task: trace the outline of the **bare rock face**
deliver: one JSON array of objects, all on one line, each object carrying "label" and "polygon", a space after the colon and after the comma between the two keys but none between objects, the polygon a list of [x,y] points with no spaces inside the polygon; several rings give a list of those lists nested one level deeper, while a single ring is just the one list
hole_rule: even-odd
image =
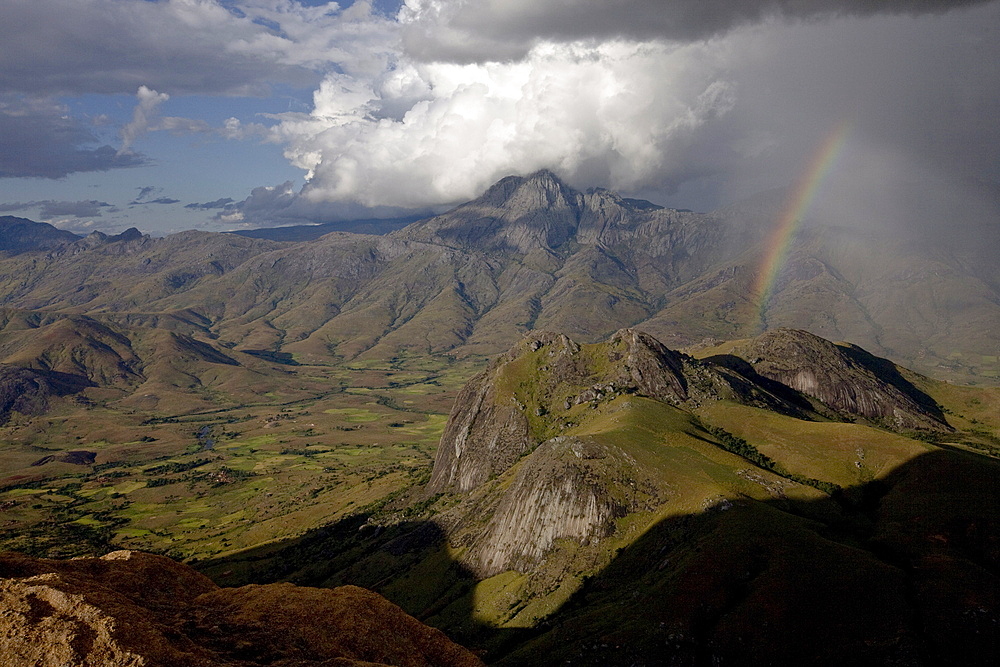
[{"label": "bare rock face", "polygon": [[[662,490],[655,480],[645,478],[634,460],[624,451],[586,436],[562,435],[580,415],[607,402],[634,394],[679,406],[691,399],[685,367],[701,371],[692,390],[701,398],[715,383],[730,387],[707,367],[667,348],[645,333],[623,328],[604,343],[582,346],[559,334],[534,331],[468,383],[457,398],[441,441],[429,487],[430,491],[470,493],[470,506],[448,532],[469,551],[464,564],[480,576],[488,577],[507,570],[529,571],[563,538],[585,544],[608,537],[615,529],[615,520],[631,512],[655,506]],[[503,482],[490,486],[489,480],[506,475]]]},{"label": "bare rock face", "polygon": [[[560,538],[586,542],[602,538],[614,532],[614,520],[640,508],[640,502],[635,488],[636,464],[625,452],[586,439],[558,436],[539,446],[518,469],[508,491],[499,498],[488,524],[472,544],[470,565],[482,576],[487,577],[509,569],[529,571],[534,563],[539,562]],[[647,493],[652,484],[641,485]]]},{"label": "bare rock face", "polygon": [[804,331],[788,329],[780,329],[764,333],[736,352],[762,376],[782,383],[798,391],[816,398],[839,412],[862,417],[900,429],[950,429],[939,409],[915,388],[904,380],[890,364],[854,347],[843,347]]},{"label": "bare rock face", "polygon": [[688,398],[681,354],[668,349],[648,335],[629,329],[620,331],[590,354],[581,354],[581,347],[566,336],[547,332],[533,332],[468,382],[457,398],[438,449],[429,488],[433,491],[467,492],[509,469],[524,455],[555,434],[550,432],[548,415],[554,411],[624,393],[639,394],[678,405]]},{"label": "bare rock face", "polygon": [[652,480],[640,480],[638,468],[623,449],[602,444],[576,428],[593,410],[623,403],[635,395],[690,411],[710,401],[732,401],[805,419],[866,419],[897,429],[949,429],[940,414],[891,364],[859,349],[839,346],[805,332],[789,330],[771,331],[729,354],[701,361],[671,350],[647,334],[624,328],[602,343],[580,346],[562,334],[532,332],[467,384],[457,398],[438,449],[429,491],[469,493],[463,512],[453,514],[448,531],[454,542],[468,549],[465,564],[484,578],[509,570],[530,571],[562,538],[584,543],[606,537],[614,531],[616,519],[657,503],[668,491]]},{"label": "bare rock face", "polygon": [[423,625],[375,593],[351,585],[335,589],[315,589],[283,584],[224,589],[188,567],[164,557],[125,551],[104,556],[66,561],[36,559],[16,554],[0,554],[0,656],[5,667],[91,667],[249,667],[255,665],[309,666],[332,665],[479,666],[481,661],[440,632]]},{"label": "bare rock face", "polygon": [[509,353],[498,358],[485,370],[468,381],[457,397],[438,448],[429,488],[435,491],[451,490],[465,492],[477,487],[494,475],[507,469],[532,447],[528,422],[520,405],[512,397],[504,396],[498,383],[506,362],[514,359]]},{"label": "bare rock face", "polygon": [[683,360],[680,354],[667,348],[650,335],[631,329],[624,329],[615,333],[608,342],[609,351],[608,356],[614,367],[612,382],[634,389],[636,393],[667,402],[680,403],[688,397],[687,384],[683,369]]},{"label": "bare rock face", "polygon": [[575,234],[579,221],[582,196],[561,182],[549,171],[543,170],[526,177],[507,177],[495,184],[479,198],[423,223],[412,226],[398,233],[398,237],[458,247],[471,247],[492,252],[512,251],[526,253],[538,248],[551,249],[558,248]]},{"label": "bare rock face", "polygon": [[808,419],[816,416],[866,419],[896,429],[951,430],[935,403],[909,383],[891,363],[852,346],[840,346],[803,331],[783,329],[766,333],[728,354],[700,361],[671,350],[646,333],[623,328],[603,343],[581,347],[564,335],[534,331],[467,383],[457,398],[438,449],[429,488],[433,492],[469,492],[507,470],[542,443],[559,434],[573,419],[568,415],[575,405],[594,404],[624,394],[636,394],[681,407],[693,407],[706,401],[730,400]]}]

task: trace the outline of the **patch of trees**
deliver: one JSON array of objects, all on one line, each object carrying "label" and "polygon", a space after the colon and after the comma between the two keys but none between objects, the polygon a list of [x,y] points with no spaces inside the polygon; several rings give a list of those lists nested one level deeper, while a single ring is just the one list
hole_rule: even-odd
[{"label": "patch of trees", "polygon": [[723,449],[739,456],[759,467],[795,482],[813,487],[829,495],[833,495],[842,489],[839,485],[790,472],[783,468],[780,464],[761,452],[753,445],[747,441],[719,427],[711,426],[706,426],[705,430],[715,438]]}]

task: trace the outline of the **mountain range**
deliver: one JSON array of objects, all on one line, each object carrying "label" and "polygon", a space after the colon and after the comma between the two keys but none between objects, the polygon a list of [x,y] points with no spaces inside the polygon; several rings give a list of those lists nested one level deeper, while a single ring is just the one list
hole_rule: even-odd
[{"label": "mountain range", "polygon": [[780,213],[781,195],[774,193],[710,214],[667,209],[602,190],[578,193],[544,170],[531,176],[504,178],[480,197],[446,213],[381,236],[334,232],[314,240],[294,243],[190,231],[155,240],[130,230],[120,235],[67,239],[47,225],[6,218],[7,229],[35,229],[2,248],[14,254],[0,260],[0,305],[17,320],[24,311],[50,319],[85,314],[109,327],[165,327],[217,347],[287,354],[309,361],[390,357],[400,354],[492,355],[503,351],[530,329],[554,330],[584,341],[597,341],[626,326],[640,327],[677,349],[755,335],[765,328],[796,327],[833,340],[848,340],[917,370],[956,381],[995,382],[1000,368],[995,332],[1000,324],[1000,276],[993,256],[846,228],[804,226],[793,242],[767,305],[759,310],[756,289],[772,220]]}]

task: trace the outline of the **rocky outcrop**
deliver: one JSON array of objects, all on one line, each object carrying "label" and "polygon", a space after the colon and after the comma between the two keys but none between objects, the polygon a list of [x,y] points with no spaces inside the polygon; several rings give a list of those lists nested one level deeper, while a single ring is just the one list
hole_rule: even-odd
[{"label": "rocky outcrop", "polygon": [[[590,542],[614,533],[614,520],[639,508],[642,503],[636,490],[636,479],[641,477],[634,460],[622,451],[582,438],[557,436],[539,446],[517,470],[509,487],[492,510],[490,521],[474,541],[471,551],[471,566],[482,576],[490,576],[509,569],[526,572],[546,554],[558,539],[572,539],[582,543]],[[652,484],[639,485],[648,496]]]},{"label": "rocky outcrop", "polygon": [[534,331],[467,383],[457,397],[438,449],[429,488],[433,492],[468,492],[512,467],[521,458],[574,423],[571,413],[577,405],[595,406],[624,395],[639,395],[679,407],[694,407],[708,401],[729,400],[797,416],[810,415],[810,403],[794,389],[760,376],[746,363],[723,365],[700,361],[669,349],[647,333],[623,328],[605,342],[582,347],[564,335]]},{"label": "rocky outcrop", "polygon": [[843,347],[804,331],[789,329],[780,329],[767,332],[733,351],[751,364],[756,373],[818,399],[840,413],[861,417],[899,429],[916,429],[951,430],[940,411],[931,400],[903,379],[893,365],[852,346]]},{"label": "rocky outcrop", "polygon": [[287,667],[373,665],[438,666],[473,667],[483,662],[438,631],[425,626],[377,594],[351,585],[333,589],[304,588],[288,584],[253,585],[234,589],[221,588],[192,569],[167,558],[123,550],[103,557],[56,561],[11,554],[0,555],[0,654],[6,667],[60,667],[67,665],[114,667],[246,667],[268,665]]},{"label": "rocky outcrop", "polygon": [[549,250],[560,247],[575,234],[579,221],[582,195],[568,187],[546,169],[527,177],[510,176],[497,182],[480,197],[437,217],[395,233],[398,237],[444,245],[490,252],[511,251],[525,254],[539,248]]},{"label": "rocky outcrop", "polygon": [[569,355],[580,348],[566,337],[540,332],[527,338],[493,361],[488,368],[468,381],[456,399],[440,442],[428,488],[433,491],[466,492],[477,487],[492,477],[510,468],[519,458],[537,444],[531,436],[530,427],[525,411],[526,405],[519,401],[507,380],[510,365],[528,350],[534,351],[545,345],[558,345]]},{"label": "rocky outcrop", "polygon": [[805,332],[790,330],[770,332],[736,349],[736,353],[699,360],[671,350],[644,332],[623,328],[603,343],[580,346],[562,334],[531,333],[467,384],[457,399],[438,449],[429,491],[469,493],[464,514],[448,532],[469,550],[466,565],[484,577],[511,569],[527,572],[562,538],[584,543],[611,534],[616,519],[638,510],[664,492],[654,481],[637,486],[639,473],[623,449],[596,442],[577,427],[626,396],[645,397],[691,412],[713,401],[731,401],[804,419],[864,419],[896,429],[949,429],[930,399],[919,394],[890,363],[856,349],[839,346]]},{"label": "rocky outcrop", "polygon": [[565,336],[546,332],[533,332],[468,382],[457,397],[439,446],[429,487],[433,491],[467,492],[507,470],[524,455],[555,434],[552,413],[570,411],[573,406],[605,400],[624,394],[637,394],[678,405],[688,398],[682,356],[645,334],[626,328],[582,355],[580,346]]},{"label": "rocky outcrop", "polygon": [[683,370],[683,358],[679,353],[669,349],[647,334],[631,329],[624,329],[617,332],[609,339],[607,357],[612,366],[612,383],[648,397],[672,403],[680,403],[688,397],[687,382]]}]

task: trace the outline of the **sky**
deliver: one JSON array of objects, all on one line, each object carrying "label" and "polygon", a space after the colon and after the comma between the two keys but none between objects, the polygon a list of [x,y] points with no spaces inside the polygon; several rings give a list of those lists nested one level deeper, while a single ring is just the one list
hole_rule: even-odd
[{"label": "sky", "polygon": [[474,197],[504,176],[550,169],[576,188],[603,187],[677,208],[711,211],[759,192],[794,185],[835,127],[843,130],[836,162],[816,185],[815,215],[853,224],[965,228],[963,221],[997,222],[1000,188],[1000,1],[963,0],[361,0],[336,3],[317,0],[3,0],[0,17],[0,214],[25,217],[73,231],[116,233],[133,226],[156,236],[189,229],[217,231],[440,211]]}]

